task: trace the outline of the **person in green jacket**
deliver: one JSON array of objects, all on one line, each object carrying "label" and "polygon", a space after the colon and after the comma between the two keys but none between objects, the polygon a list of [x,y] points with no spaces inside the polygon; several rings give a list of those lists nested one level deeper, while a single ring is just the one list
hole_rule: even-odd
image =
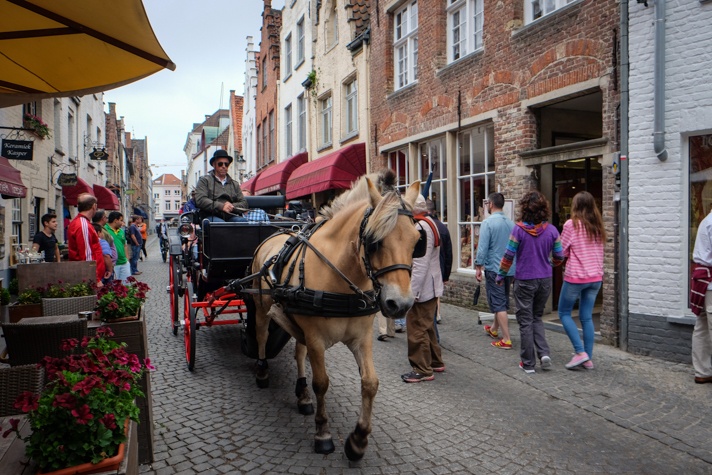
[{"label": "person in green jacket", "polygon": [[125,282],[127,278],[131,275],[130,265],[127,258],[126,245],[126,238],[124,228],[124,218],[123,214],[117,211],[111,211],[108,216],[108,221],[105,228],[114,241],[117,254],[117,260],[114,269],[114,279]]}]

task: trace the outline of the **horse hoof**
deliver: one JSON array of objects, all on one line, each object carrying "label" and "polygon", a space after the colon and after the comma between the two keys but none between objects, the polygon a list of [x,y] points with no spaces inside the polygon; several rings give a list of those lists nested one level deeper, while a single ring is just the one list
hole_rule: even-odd
[{"label": "horse hoof", "polygon": [[321,454],[329,454],[334,452],[335,447],[331,438],[327,439],[315,439],[315,452]]},{"label": "horse hoof", "polygon": [[354,448],[350,436],[346,442],[344,446],[344,452],[349,461],[355,462],[359,461],[363,458],[364,454],[364,450],[363,450],[357,452]]},{"label": "horse hoof", "polygon": [[256,383],[258,388],[262,389],[270,387],[269,386],[269,378],[256,378]]},{"label": "horse hoof", "polygon": [[314,414],[314,409],[313,404],[298,404],[298,410],[301,415],[310,415]]}]

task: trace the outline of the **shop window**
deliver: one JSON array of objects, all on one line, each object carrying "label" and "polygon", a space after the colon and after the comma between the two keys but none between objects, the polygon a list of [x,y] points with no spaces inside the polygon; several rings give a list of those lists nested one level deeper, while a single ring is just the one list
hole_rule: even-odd
[{"label": "shop window", "polygon": [[690,204],[689,262],[692,263],[692,254],[699,224],[712,210],[712,134],[689,137],[689,168],[690,172],[689,185]]},{"label": "shop window", "polygon": [[427,197],[433,201],[440,219],[444,222],[448,222],[447,197],[447,175],[444,139],[441,137],[425,142],[419,144],[419,155],[417,177],[424,184],[428,178],[430,172],[432,171],[433,175]]},{"label": "shop window", "polygon": [[408,159],[407,148],[398,150],[388,153],[388,167],[396,173],[396,187],[404,194],[408,184]]},{"label": "shop window", "polygon": [[490,193],[496,192],[495,185],[494,146],[494,129],[490,127],[477,127],[458,134],[457,160],[458,170],[458,237],[458,270],[474,271],[474,260],[478,243],[480,225],[484,217],[484,201]]}]

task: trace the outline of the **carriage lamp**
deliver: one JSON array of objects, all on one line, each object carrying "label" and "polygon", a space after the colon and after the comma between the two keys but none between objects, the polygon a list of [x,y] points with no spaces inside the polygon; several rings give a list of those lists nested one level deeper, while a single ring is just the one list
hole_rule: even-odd
[{"label": "carriage lamp", "polygon": [[188,237],[192,234],[193,230],[191,224],[187,224],[183,223],[185,224],[181,224],[178,230],[180,236],[184,238]]}]

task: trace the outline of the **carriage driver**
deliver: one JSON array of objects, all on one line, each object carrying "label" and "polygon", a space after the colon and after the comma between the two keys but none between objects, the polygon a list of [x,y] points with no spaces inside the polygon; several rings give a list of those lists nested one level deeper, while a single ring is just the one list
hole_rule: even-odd
[{"label": "carriage driver", "polygon": [[234,159],[224,150],[220,149],[215,152],[209,162],[213,169],[212,171],[200,178],[196,187],[195,198],[196,203],[201,212],[201,218],[216,222],[223,222],[228,221],[233,222],[248,221],[242,215],[243,210],[248,208],[247,202],[243,195],[239,183],[231,178],[226,171]]}]

